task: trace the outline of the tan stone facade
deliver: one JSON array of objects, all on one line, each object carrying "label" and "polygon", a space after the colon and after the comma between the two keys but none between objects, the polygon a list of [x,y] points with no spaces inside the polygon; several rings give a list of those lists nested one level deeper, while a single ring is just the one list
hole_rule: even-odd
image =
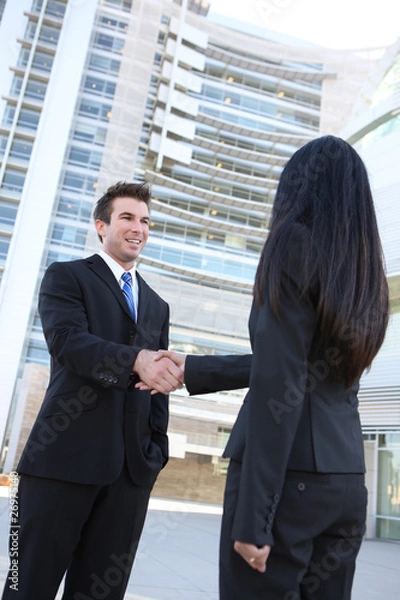
[{"label": "tan stone facade", "polygon": [[[19,394],[18,413],[16,417],[20,424],[18,441],[11,439],[9,443],[17,443],[14,468],[17,464],[27,440],[31,429],[41,405],[49,379],[49,367],[32,363],[25,365]],[[16,432],[15,426],[13,432],[14,436]]]},{"label": "tan stone facade", "polygon": [[211,458],[205,456],[187,453],[185,459],[171,458],[168,463],[159,476],[157,481],[154,487],[152,495],[156,497],[195,501],[216,504],[222,504],[225,481],[225,475],[216,470]]}]

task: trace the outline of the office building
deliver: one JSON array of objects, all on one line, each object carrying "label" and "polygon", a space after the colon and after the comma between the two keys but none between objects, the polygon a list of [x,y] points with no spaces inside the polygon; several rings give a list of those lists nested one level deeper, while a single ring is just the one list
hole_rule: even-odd
[{"label": "office building", "polygon": [[[287,37],[222,18],[207,16],[208,3],[201,0],[20,0],[7,0],[0,19],[0,51],[4,59],[0,66],[0,335],[1,387],[0,427],[2,438],[2,462],[5,472],[13,468],[45,390],[48,374],[48,355],[36,309],[38,286],[45,267],[53,261],[79,258],[99,249],[91,218],[93,203],[109,185],[119,180],[146,179],[152,184],[151,236],[140,260],[139,271],[171,305],[171,347],[184,351],[203,353],[248,352],[247,320],[255,269],[267,232],[269,215],[281,168],[297,148],[322,133],[339,133],[353,113],[366,83],[378,69],[375,53],[326,50]],[[244,393],[240,391],[190,399],[182,390],[171,396],[171,462],[159,482],[159,493],[219,501],[225,465],[220,456]]]},{"label": "office building", "polygon": [[376,65],[369,79],[365,81],[354,108],[354,117],[342,133],[363,157],[370,174],[377,214],[384,252],[391,299],[391,317],[384,344],[373,364],[371,371],[363,376],[360,396],[361,418],[366,440],[365,444],[367,463],[367,485],[370,493],[368,530],[371,536],[400,540],[400,241],[399,237],[400,223],[399,199],[400,177],[398,166],[400,139],[400,43],[393,45]]}]

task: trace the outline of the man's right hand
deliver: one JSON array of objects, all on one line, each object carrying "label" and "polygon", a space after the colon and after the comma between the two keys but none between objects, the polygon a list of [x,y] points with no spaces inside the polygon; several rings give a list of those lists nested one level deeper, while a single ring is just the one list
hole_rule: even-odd
[{"label": "man's right hand", "polygon": [[184,373],[182,368],[167,356],[168,352],[161,356],[159,352],[143,349],[138,354],[132,370],[137,374],[144,385],[139,387],[139,389],[148,389],[165,394],[168,394],[182,387],[184,382]]}]

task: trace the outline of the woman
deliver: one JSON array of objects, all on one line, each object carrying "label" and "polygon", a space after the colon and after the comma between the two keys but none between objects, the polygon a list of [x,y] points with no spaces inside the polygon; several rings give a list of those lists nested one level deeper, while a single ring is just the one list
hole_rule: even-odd
[{"label": "woman", "polygon": [[249,389],[231,434],[225,453],[230,459],[224,502],[220,555],[220,600],[294,600],[303,599],[350,600],[356,558],[365,529],[367,494],[364,482],[363,440],[359,418],[357,394],[360,376],[368,368],[383,342],[388,319],[388,292],[382,261],[382,252],[367,172],[359,156],[349,144],[334,136],[325,136],[308,143],[294,154],[282,172],[274,203],[270,231],[259,261],[254,288],[254,299],[249,321],[253,357],[186,357],[185,382],[191,394],[249,385]]}]

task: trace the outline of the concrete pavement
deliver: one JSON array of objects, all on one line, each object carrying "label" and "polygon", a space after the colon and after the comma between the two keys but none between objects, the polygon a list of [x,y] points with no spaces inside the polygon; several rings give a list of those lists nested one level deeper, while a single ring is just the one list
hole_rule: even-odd
[{"label": "concrete pavement", "polygon": [[[189,502],[152,499],[136,561],[131,577],[125,600],[218,600],[218,542],[221,510],[219,506]],[[400,600],[400,543],[377,540],[364,540],[358,561],[352,600]],[[7,545],[8,541],[9,505],[5,490],[1,490],[0,505],[0,583],[2,588],[8,568]],[[40,600],[33,596],[31,600]],[[60,592],[56,599],[61,598]]]}]

